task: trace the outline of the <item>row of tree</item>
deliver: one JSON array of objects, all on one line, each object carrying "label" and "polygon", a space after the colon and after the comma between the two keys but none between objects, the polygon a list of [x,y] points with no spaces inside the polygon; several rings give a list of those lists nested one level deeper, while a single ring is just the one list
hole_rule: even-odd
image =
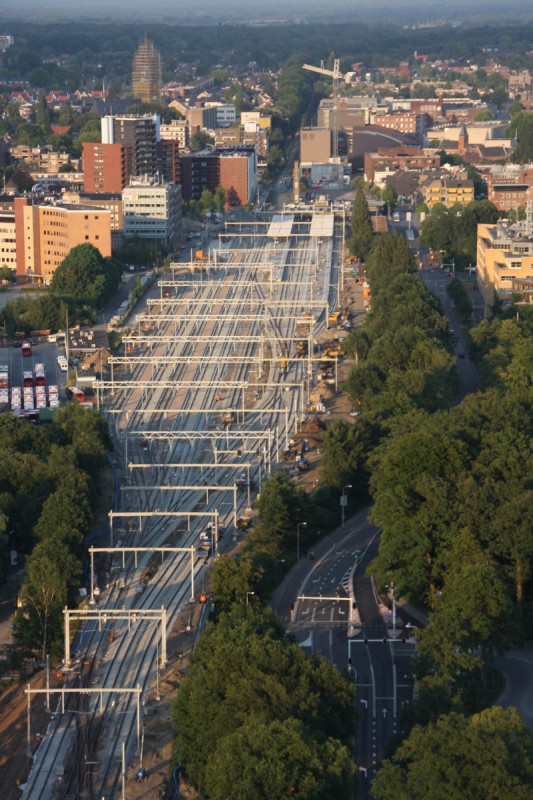
[{"label": "row of tree", "polygon": [[10,551],[16,550],[19,557],[25,557],[25,577],[20,594],[22,606],[16,614],[14,626],[14,653],[18,657],[36,653],[41,659],[48,653],[56,656],[59,652],[62,628],[62,609],[67,602],[72,602],[80,582],[85,551],[85,538],[88,534],[99,497],[99,478],[104,461],[105,450],[110,446],[106,423],[99,415],[87,412],[75,402],[58,410],[51,425],[36,427],[29,422],[6,415],[0,416],[0,440],[3,456],[0,468],[0,566],[2,583],[8,574]]},{"label": "row of tree", "polygon": [[[490,63],[491,52],[497,51],[502,63],[517,69],[531,66],[530,45],[533,27],[529,24],[497,25],[471,25],[442,27],[436,37],[432,29],[408,30],[380,19],[379,25],[362,22],[311,22],[307,24],[262,25],[254,28],[252,36],[248,26],[229,23],[225,12],[223,26],[214,18],[212,24],[189,25],[149,24],[146,33],[163,55],[163,80],[180,79],[185,64],[194,64],[198,75],[206,75],[211,68],[220,73],[222,68],[255,63],[259,70],[274,70],[298,49],[305,49],[312,53],[329,53],[333,43],[341,59],[341,71],[348,71],[354,60],[360,60],[370,67],[397,66],[400,61],[410,60],[419,68],[413,57],[414,51],[428,53],[431,59],[475,59],[478,64]],[[15,45],[5,53],[0,79],[25,78],[34,86],[75,89],[84,84],[110,75],[119,80],[129,80],[134,52],[144,39],[146,26],[121,19],[115,22],[45,21],[17,20]],[[493,94],[503,87],[498,77],[482,71],[473,88],[481,95],[487,91]],[[66,47],[70,57],[66,64],[64,56]],[[59,56],[63,56],[61,65],[56,62]]]},{"label": "row of tree", "polygon": [[[498,680],[492,667],[493,653],[531,633],[533,603],[533,558],[530,474],[533,468],[532,432],[533,317],[526,312],[482,324],[471,331],[471,352],[487,388],[449,408],[458,386],[445,321],[439,302],[423,288],[402,245],[386,234],[370,242],[366,267],[373,303],[363,330],[351,334],[345,347],[357,360],[345,386],[363,412],[356,425],[333,423],[324,442],[326,478],[334,484],[366,477],[373,502],[372,519],[382,530],[379,553],[369,569],[381,586],[394,582],[397,591],[428,608],[428,626],[419,632],[414,670],[416,699],[408,713],[413,731],[379,772],[373,790],[377,798],[442,796],[478,797],[491,791],[482,789],[485,757],[498,770],[498,789],[491,796],[503,797],[510,791],[527,798],[533,787],[533,741],[515,711],[481,711],[492,699]],[[479,221],[495,221],[489,204],[471,204],[463,213],[436,211],[426,227],[447,252],[466,252],[472,226]],[[465,323],[470,310],[463,286],[453,280],[448,290]],[[515,741],[520,741],[520,764],[515,759]],[[459,756],[465,768],[456,773],[454,765]],[[490,744],[485,744],[485,728],[490,731]]]}]

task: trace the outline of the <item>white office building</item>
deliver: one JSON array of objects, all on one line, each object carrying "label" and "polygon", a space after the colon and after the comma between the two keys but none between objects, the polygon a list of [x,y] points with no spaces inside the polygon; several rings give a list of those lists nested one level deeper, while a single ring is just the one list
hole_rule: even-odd
[{"label": "white office building", "polygon": [[162,182],[158,177],[144,177],[131,178],[129,186],[124,188],[122,193],[124,220],[124,231],[126,239],[137,237],[144,240],[163,243],[175,248],[179,243],[181,232],[182,213],[181,200],[181,186]]}]

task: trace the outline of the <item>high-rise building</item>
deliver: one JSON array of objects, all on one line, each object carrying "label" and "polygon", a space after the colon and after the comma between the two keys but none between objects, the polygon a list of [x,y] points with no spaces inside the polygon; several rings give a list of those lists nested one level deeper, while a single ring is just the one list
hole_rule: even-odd
[{"label": "high-rise building", "polygon": [[146,37],[145,40],[139,47],[134,57],[132,69],[132,93],[134,97],[146,103],[161,103],[161,59],[160,54]]},{"label": "high-rise building", "polygon": [[160,137],[159,132],[160,118],[156,115],[124,115],[103,117],[101,121],[102,144],[119,144],[127,147],[128,157],[127,172],[128,176],[155,175],[158,170],[158,159],[157,144]]},{"label": "high-rise building", "polygon": [[180,153],[178,141],[160,139],[160,118],[156,115],[123,115],[121,116],[107,116],[101,119],[102,143],[84,143],[83,148],[84,187],[86,192],[117,193],[126,187],[132,177],[160,177],[168,183],[180,183]]}]

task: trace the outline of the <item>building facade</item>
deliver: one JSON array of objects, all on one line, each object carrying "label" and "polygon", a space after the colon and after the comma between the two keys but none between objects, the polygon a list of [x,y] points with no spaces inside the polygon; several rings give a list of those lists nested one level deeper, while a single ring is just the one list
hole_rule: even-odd
[{"label": "building facade", "polygon": [[102,144],[119,144],[124,145],[128,161],[127,166],[128,176],[154,175],[158,172],[157,143],[160,138],[159,129],[160,121],[158,115],[132,115],[110,116],[103,117],[101,121]]},{"label": "building facade", "polygon": [[126,239],[135,237],[157,243],[158,242],[174,248],[178,246],[181,234],[182,211],[181,204],[181,187],[177,185],[163,182],[155,177],[131,178],[129,186],[124,189],[122,193],[124,220],[124,232]]},{"label": "building facade", "polygon": [[414,147],[380,147],[377,152],[364,153],[364,170],[365,180],[373,182],[376,172],[394,172],[401,169],[438,169],[441,165],[441,159],[439,154],[429,154],[422,149]]},{"label": "building facade", "polygon": [[90,243],[98,249],[103,257],[111,257],[111,212],[105,208],[62,204],[51,205],[32,203],[30,199],[25,197],[16,197],[14,201],[14,208],[16,239],[16,271],[18,280],[23,281],[50,283],[55,271],[73,247],[81,244]]},{"label": "building facade", "polygon": [[[490,313],[491,308],[497,298],[504,301],[510,301],[514,293],[521,293],[524,289],[533,285],[533,227],[524,222],[514,223],[500,221],[493,225],[478,225],[477,234],[477,258],[476,273],[479,286],[483,296],[486,313]],[[530,302],[533,297],[530,292]]]},{"label": "building facade", "polygon": [[161,60],[160,53],[146,37],[144,41],[137,50],[133,60],[132,71],[132,91],[133,97],[145,103],[161,104]]},{"label": "building facade", "polygon": [[91,193],[99,192],[106,193],[112,193],[121,192],[128,182],[132,160],[132,145],[119,143],[96,143],[84,142],[83,149],[84,191]]},{"label": "building facade", "polygon": [[218,186],[222,186],[226,191],[226,201],[228,205],[243,205],[255,199],[257,190],[257,156],[255,147],[240,147],[229,150],[221,150],[205,151],[184,156],[181,160],[181,175],[183,191],[183,199],[187,201],[200,199],[203,190],[208,189],[213,192]]},{"label": "building facade", "polygon": [[474,200],[474,185],[472,180],[455,177],[440,176],[436,177],[430,177],[424,182],[420,182],[420,192],[424,201],[430,210],[435,205],[441,203],[447,207],[451,207],[458,203],[466,205]]},{"label": "building facade", "polygon": [[332,151],[332,134],[330,128],[302,128],[300,131],[300,162],[303,164],[327,163],[331,157]]}]

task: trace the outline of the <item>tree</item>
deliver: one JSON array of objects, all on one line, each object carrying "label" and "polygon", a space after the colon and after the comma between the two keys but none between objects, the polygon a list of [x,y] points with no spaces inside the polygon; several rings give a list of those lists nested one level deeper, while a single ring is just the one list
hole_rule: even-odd
[{"label": "tree", "polygon": [[370,251],[373,239],[373,230],[369,212],[368,204],[363,191],[359,188],[356,193],[352,209],[351,240],[351,249],[352,253],[362,259],[365,259]]},{"label": "tree", "polygon": [[54,273],[51,284],[51,293],[56,296],[75,303],[98,308],[117,287],[120,279],[120,267],[111,259],[104,259],[96,247],[90,244],[82,244],[73,248],[62,262]]},{"label": "tree", "polygon": [[414,257],[404,236],[398,233],[385,233],[375,238],[366,264],[367,276],[373,293],[390,284],[391,279],[399,273],[403,274],[416,272]]},{"label": "tree", "polygon": [[256,503],[261,521],[265,527],[273,533],[286,534],[295,527],[299,504],[295,489],[285,473],[277,472],[264,483],[259,498]]},{"label": "tree", "polygon": [[212,212],[215,208],[214,196],[212,192],[208,189],[203,189],[200,199],[200,204],[204,211]]},{"label": "tree", "polygon": [[520,112],[513,117],[508,133],[515,136],[517,140],[517,145],[512,156],[513,162],[519,164],[527,163],[533,159],[533,113],[529,112]]},{"label": "tree", "polygon": [[398,749],[392,758],[384,762],[372,786],[372,794],[379,800],[428,800],[478,800],[485,797],[494,800],[507,800],[511,797],[521,800],[529,800],[533,791],[533,738],[516,710],[493,707],[469,718],[453,712],[426,726],[414,728],[408,738]]},{"label": "tree", "polygon": [[78,577],[81,573],[81,565],[70,552],[67,545],[56,540],[48,540],[38,544],[26,562],[26,578],[21,591],[22,609],[16,614],[14,633],[17,645],[31,650],[33,641],[39,641],[40,658],[44,662],[47,652],[57,654],[57,646],[61,639],[62,625],[62,610],[67,601],[69,591],[75,584]]},{"label": "tree", "polygon": [[237,604],[201,637],[194,651],[186,677],[182,682],[173,704],[173,718],[177,733],[176,750],[190,780],[205,793],[207,767],[214,753],[224,738],[250,725],[257,726],[296,717],[312,736],[322,741],[331,737],[347,744],[352,732],[352,690],[349,682],[325,659],[308,657],[297,644],[286,638],[278,620],[273,612],[251,603],[247,607]]},{"label": "tree", "polygon": [[215,190],[214,196],[214,200],[215,210],[221,213],[224,211],[226,199],[226,191],[223,186],[218,186]]},{"label": "tree", "polygon": [[351,424],[343,420],[337,420],[328,426],[322,438],[323,456],[321,466],[321,478],[328,485],[338,489],[355,480],[355,475],[363,457],[364,449],[364,444],[358,437],[356,424]]},{"label": "tree", "polygon": [[215,749],[206,769],[206,791],[211,800],[224,800],[230,796],[235,800],[270,800],[274,798],[289,798],[295,795],[305,800],[318,800],[325,797],[350,798],[353,793],[354,766],[348,748],[332,738],[322,742],[315,740],[296,718],[264,724],[246,726],[223,739]]},{"label": "tree", "polygon": [[217,609],[217,611],[225,612],[230,610],[234,604],[245,605],[248,593],[255,592],[257,584],[261,577],[261,572],[254,569],[252,561],[247,558],[236,559],[227,555],[222,555],[217,560],[211,572],[212,587]]},{"label": "tree", "polygon": [[205,149],[210,146],[214,146],[215,142],[212,136],[203,131],[200,130],[193,134],[190,140],[190,148],[191,152],[197,152]]},{"label": "tree", "polygon": [[44,92],[39,92],[37,99],[36,110],[36,124],[40,126],[47,131],[49,131],[50,125],[50,114]]}]

